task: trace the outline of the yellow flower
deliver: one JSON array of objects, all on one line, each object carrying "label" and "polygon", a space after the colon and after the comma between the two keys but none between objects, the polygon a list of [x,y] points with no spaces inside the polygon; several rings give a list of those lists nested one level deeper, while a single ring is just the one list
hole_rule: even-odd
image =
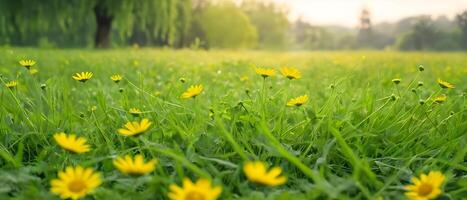
[{"label": "yellow flower", "polygon": [[400,78],[394,78],[396,79],[392,79],[392,82],[397,85],[398,84],[402,81],[401,80]]},{"label": "yellow flower", "polygon": [[183,187],[180,187],[174,184],[170,185],[170,192],[167,196],[172,200],[214,200],[218,198],[222,191],[222,188],[219,186],[213,187],[210,180],[204,179],[200,179],[194,184],[189,178],[184,178],[183,183]]},{"label": "yellow flower", "polygon": [[442,193],[441,188],[442,185],[445,179],[445,177],[441,172],[437,171],[431,171],[428,175],[424,174],[420,174],[420,178],[413,177],[412,180],[412,185],[408,185],[404,187],[407,191],[405,194],[408,199],[413,200],[427,200],[436,198],[440,194]]},{"label": "yellow flower", "polygon": [[130,110],[129,108],[129,113],[136,117],[137,116],[138,116],[143,113],[142,112],[140,109],[136,108],[131,108]]},{"label": "yellow flower", "polygon": [[442,103],[446,101],[447,100],[447,96],[443,94],[443,95],[438,96],[433,99],[434,102],[438,103]]},{"label": "yellow flower", "polygon": [[153,171],[157,163],[158,162],[154,159],[146,163],[145,164],[144,159],[142,155],[136,155],[132,160],[131,156],[127,155],[124,157],[120,157],[116,158],[113,162],[114,166],[121,172],[125,174],[136,175],[143,175],[147,173],[149,173]]},{"label": "yellow flower", "polygon": [[79,73],[76,73],[75,76],[72,76],[74,80],[76,80],[84,83],[85,82],[90,79],[93,75],[93,73],[91,72],[83,72]]},{"label": "yellow flower", "polygon": [[84,153],[90,151],[90,147],[87,143],[86,139],[82,137],[77,137],[77,136],[73,134],[67,135],[65,133],[61,132],[62,133],[57,133],[53,136],[55,140],[58,144],[60,146],[64,149],[70,151],[74,153],[79,153],[77,154]]},{"label": "yellow flower", "polygon": [[121,81],[123,77],[121,75],[117,74],[113,75],[109,78],[116,83],[120,82]]},{"label": "yellow flower", "polygon": [[53,179],[51,182],[51,192],[58,195],[63,199],[67,199],[70,198],[75,200],[83,197],[90,193],[101,184],[101,176],[99,172],[94,172],[92,168],[84,168],[80,166],[73,167],[68,166],[65,171],[58,172],[58,179]]},{"label": "yellow flower", "polygon": [[20,60],[19,63],[21,65],[27,69],[29,70],[30,68],[36,64],[36,61],[27,59],[23,60]]},{"label": "yellow flower", "polygon": [[194,98],[198,95],[203,91],[203,86],[201,85],[193,85],[189,87],[181,96],[181,98],[187,99],[190,98]]},{"label": "yellow flower", "polygon": [[29,74],[33,75],[37,74],[39,71],[36,69],[32,69],[28,71],[31,73]]},{"label": "yellow flower", "polygon": [[450,89],[455,88],[454,85],[448,82],[444,81],[440,79],[437,80],[437,81],[441,88],[445,89],[450,88]]},{"label": "yellow flower", "polygon": [[151,124],[152,124],[148,119],[144,119],[140,122],[135,121],[131,122],[127,122],[122,129],[118,129],[119,134],[126,136],[135,136],[143,133],[148,130]]},{"label": "yellow flower", "polygon": [[18,82],[14,80],[9,82],[8,82],[4,85],[7,87],[11,89],[15,88],[18,84]]},{"label": "yellow flower", "polygon": [[282,173],[282,169],[279,167],[273,167],[268,172],[264,163],[260,161],[249,161],[244,165],[243,169],[246,176],[250,181],[268,186],[276,186],[284,184],[287,180],[287,178],[283,176],[279,175]]},{"label": "yellow flower", "polygon": [[271,77],[269,76],[274,76],[275,72],[275,70],[274,69],[262,68],[255,68],[255,72],[260,75],[264,78]]},{"label": "yellow flower", "polygon": [[308,97],[307,95],[303,95],[295,98],[293,98],[287,102],[287,106],[297,106],[297,107],[302,105],[306,103],[308,101]]},{"label": "yellow flower", "polygon": [[283,67],[282,69],[281,67],[281,71],[282,75],[291,80],[293,79],[297,79],[301,78],[301,72],[294,68]]}]

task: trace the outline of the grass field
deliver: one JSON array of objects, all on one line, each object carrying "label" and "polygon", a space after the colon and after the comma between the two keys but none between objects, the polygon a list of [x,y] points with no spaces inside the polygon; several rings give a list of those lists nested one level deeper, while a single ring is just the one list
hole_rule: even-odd
[{"label": "grass field", "polygon": [[[50,50],[2,48],[0,52],[0,199],[60,199],[58,195],[51,192],[51,180],[57,179],[57,173],[70,166],[90,167],[101,174],[102,183],[83,199],[167,199],[171,184],[181,185],[183,178],[187,177],[194,181],[203,178],[222,188],[219,199],[404,199],[405,186],[411,184],[411,178],[432,171],[440,171],[447,177],[441,186],[440,199],[461,199],[467,197],[467,111],[467,53],[335,52],[289,53],[270,52],[184,51],[142,49],[110,50]],[[243,166],[248,161],[259,161],[282,168],[282,175],[287,177],[287,183],[269,186],[252,181],[245,175]],[[129,176],[117,170],[113,163],[117,156],[143,154],[146,161],[157,159],[155,170],[141,176]],[[59,132],[72,133],[87,139],[91,151],[83,153],[73,153],[60,147],[54,138],[54,134]],[[130,121],[140,121],[145,118],[152,122],[148,130],[138,136],[124,136],[117,131]],[[301,73],[301,79],[290,80],[281,75],[280,70],[284,66],[296,67]],[[181,95],[192,85],[202,84],[204,91],[195,98],[182,99]],[[274,76],[265,78],[255,73],[254,66],[273,68],[277,70]],[[286,106],[287,100],[306,94],[310,100],[301,106]],[[83,83],[71,78],[77,72],[93,72],[92,78]],[[38,61],[29,71],[17,62],[23,59],[32,59]],[[438,78],[453,84],[455,88],[442,89],[437,82]],[[124,78],[115,84],[109,77],[117,73]],[[10,89],[4,85],[14,79],[19,83]],[[184,199],[203,200],[202,196],[187,195]],[[435,97],[447,96],[445,102],[435,102]],[[130,108],[139,108],[143,113],[129,113]],[[39,73],[31,74],[31,69],[37,69]]]}]

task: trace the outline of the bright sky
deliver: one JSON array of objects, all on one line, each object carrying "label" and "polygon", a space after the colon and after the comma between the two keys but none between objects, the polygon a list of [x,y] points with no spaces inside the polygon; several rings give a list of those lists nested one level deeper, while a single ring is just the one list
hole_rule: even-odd
[{"label": "bright sky", "polygon": [[272,0],[280,3],[285,4],[289,10],[291,19],[295,19],[300,16],[307,21],[319,25],[341,25],[349,27],[355,27],[358,23],[358,19],[360,12],[363,7],[369,8],[373,22],[376,23],[385,21],[392,22],[396,21],[405,17],[424,14],[429,14],[434,16],[445,15],[451,18],[462,11],[467,10],[467,0]]}]

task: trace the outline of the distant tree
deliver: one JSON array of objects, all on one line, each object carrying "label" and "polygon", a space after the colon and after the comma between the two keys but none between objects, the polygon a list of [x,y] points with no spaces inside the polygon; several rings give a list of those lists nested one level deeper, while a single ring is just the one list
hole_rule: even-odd
[{"label": "distant tree", "polygon": [[246,14],[232,3],[226,2],[223,3],[209,6],[203,10],[197,20],[203,35],[202,37],[206,40],[208,47],[223,48],[249,48],[255,46],[257,39],[257,35],[256,28],[252,25],[250,20]]},{"label": "distant tree", "polygon": [[467,50],[467,11],[465,11],[462,13],[457,15],[457,18],[456,16],[457,23],[461,31],[460,40],[460,46],[465,50]]},{"label": "distant tree", "polygon": [[242,6],[242,8],[246,13],[249,17],[252,23],[256,27],[258,34],[258,48],[265,49],[284,49],[287,44],[287,35],[289,28],[289,23],[286,11],[272,2],[264,1],[245,1]]}]

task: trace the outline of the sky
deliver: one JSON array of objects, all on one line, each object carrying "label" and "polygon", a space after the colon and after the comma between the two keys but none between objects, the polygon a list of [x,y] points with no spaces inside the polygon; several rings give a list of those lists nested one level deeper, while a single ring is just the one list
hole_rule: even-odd
[{"label": "sky", "polygon": [[370,10],[371,14],[372,23],[387,22],[394,22],[406,17],[417,15],[428,14],[435,16],[445,15],[452,18],[457,14],[467,9],[467,0],[272,0],[278,3],[284,4],[288,9],[290,17],[293,21],[299,17],[311,23],[318,25],[339,25],[349,27],[356,27],[358,24],[358,18],[362,8],[366,7]]}]

